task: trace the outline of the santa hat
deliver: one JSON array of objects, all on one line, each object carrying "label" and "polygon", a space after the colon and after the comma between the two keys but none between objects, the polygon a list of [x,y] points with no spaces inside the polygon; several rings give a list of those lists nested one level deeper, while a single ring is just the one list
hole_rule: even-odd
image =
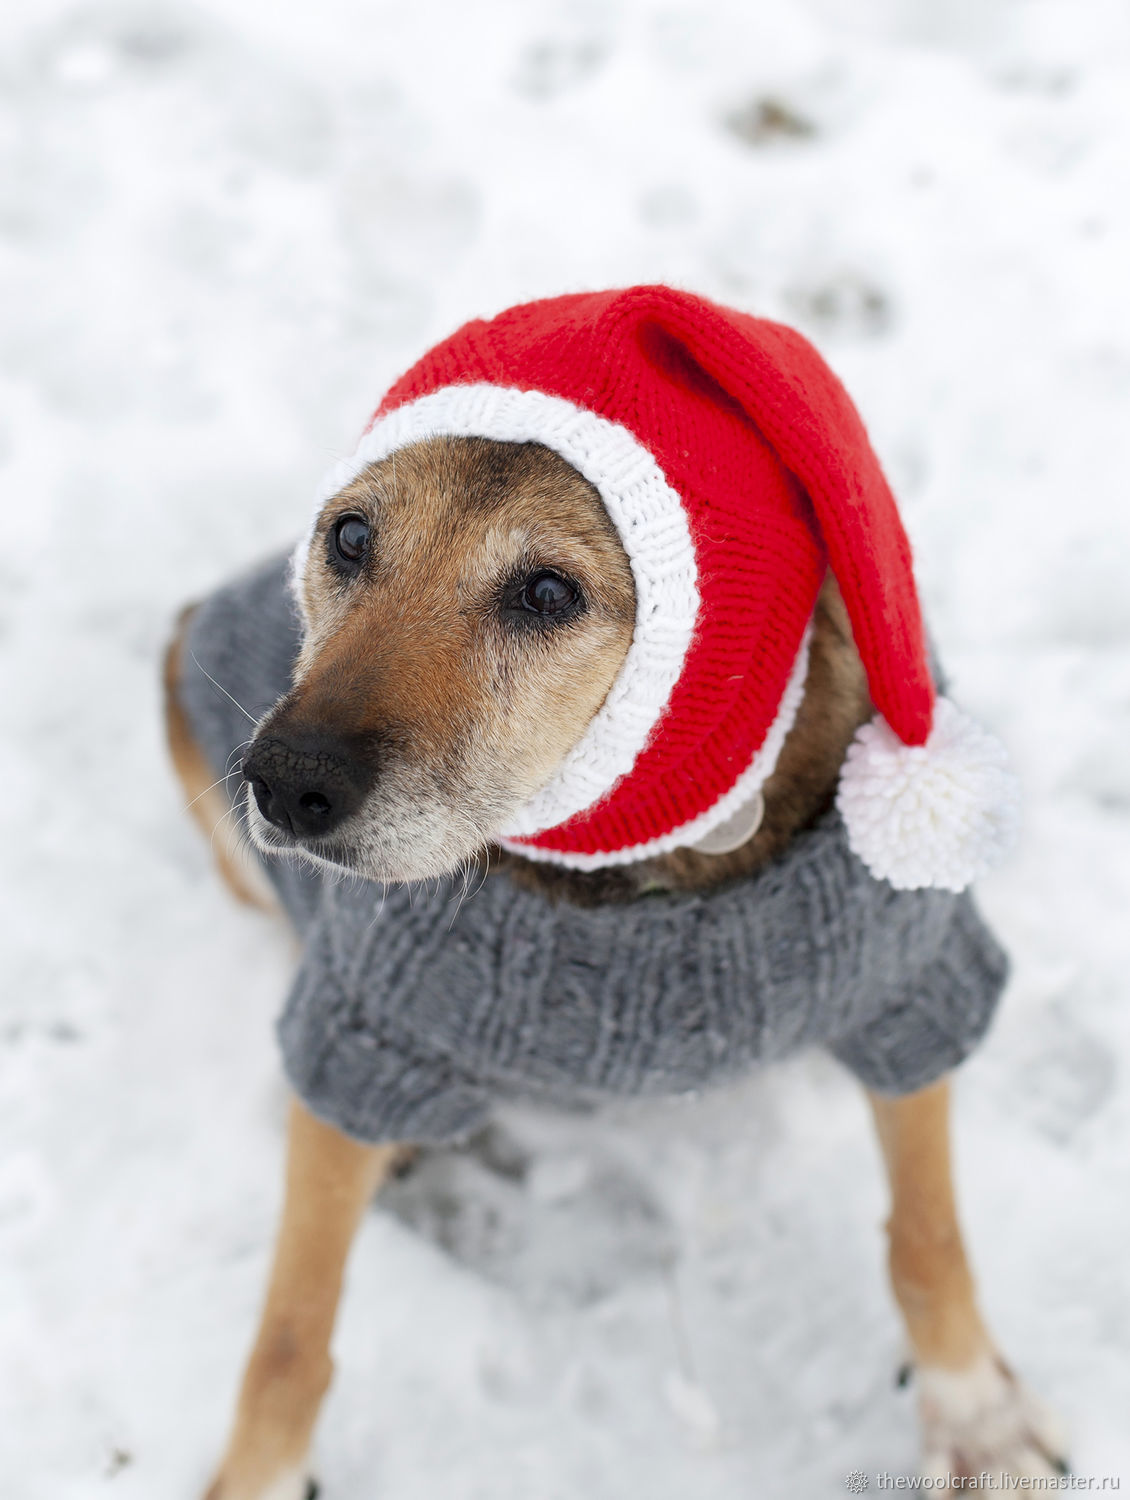
[{"label": "santa hat", "polygon": [[424,356],[385,396],[355,455],[329,475],[319,506],[368,465],[415,441],[442,434],[544,444],[565,458],[598,490],[630,560],[637,596],[636,630],[624,664],[601,709],[547,784],[498,833],[507,849],[584,870],[639,860],[684,846],[721,847],[734,823],[753,831],[753,807],[776,762],[803,696],[810,618],[829,565],[843,596],[878,717],[860,730],[845,759],[837,800],[851,846],[873,874],[902,889],[929,886],[960,890],[996,861],[1015,823],[1016,793],[1001,746],[934,691],[906,533],[858,413],[838,380],[811,345],[794,331],[661,285],[543,299],[467,324]]}]

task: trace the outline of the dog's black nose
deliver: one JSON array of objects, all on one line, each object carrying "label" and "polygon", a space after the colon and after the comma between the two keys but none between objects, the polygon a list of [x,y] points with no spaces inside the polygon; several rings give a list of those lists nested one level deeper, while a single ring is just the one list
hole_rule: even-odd
[{"label": "dog's black nose", "polygon": [[318,837],[330,832],[361,805],[371,778],[368,770],[344,742],[332,736],[315,734],[292,734],[285,737],[269,733],[256,740],[242,763],[242,776],[249,783],[261,814],[270,824],[297,837]]}]

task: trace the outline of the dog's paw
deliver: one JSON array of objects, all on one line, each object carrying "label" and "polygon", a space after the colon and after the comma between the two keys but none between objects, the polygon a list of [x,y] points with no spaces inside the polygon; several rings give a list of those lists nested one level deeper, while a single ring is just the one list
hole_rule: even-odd
[{"label": "dog's paw", "polygon": [[[1057,1418],[1018,1381],[1004,1361],[990,1352],[962,1372],[920,1366],[916,1372],[923,1437],[922,1476],[935,1480],[966,1480],[983,1475],[1042,1478],[1067,1474],[1064,1431]],[[964,1488],[951,1482],[946,1489],[934,1489],[937,1494],[957,1494]]]},{"label": "dog's paw", "polygon": [[319,1493],[318,1485],[306,1472],[304,1466],[274,1475],[272,1479],[259,1483],[236,1478],[221,1470],[205,1493],[203,1500],[315,1500]]}]

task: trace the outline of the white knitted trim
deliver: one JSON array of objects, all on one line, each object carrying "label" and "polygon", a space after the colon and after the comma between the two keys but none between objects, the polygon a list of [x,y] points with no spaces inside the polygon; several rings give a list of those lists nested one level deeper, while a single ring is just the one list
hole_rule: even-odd
[{"label": "white knitted trim", "polygon": [[678,848],[692,846],[725,821],[764,787],[775,768],[785,740],[794,723],[804,695],[812,627],[810,623],[806,629],[776,715],[760,747],[729,790],[702,814],[671,831],[652,840],[614,851],[591,854],[553,851],[517,842],[502,836],[498,841],[508,851],[539,862],[549,862],[584,871],[630,863],[668,853]]},{"label": "white knitted trim", "polygon": [[320,487],[314,521],[293,555],[293,577],[298,595],[317,518],[325,502],[350,483],[365,467],[410,444],[440,435],[475,436],[510,442],[539,442],[555,451],[596,487],[629,557],[638,601],[633,640],[615,682],[582,738],[565,757],[548,783],[525,803],[505,831],[508,836],[527,836],[552,828],[596,803],[630,770],[659,719],[680,676],[700,607],[694,549],[681,497],[670,486],[653,456],[626,428],[555,396],[480,383],[448,386],[394,410],[369,428],[352,458],[337,462]]}]

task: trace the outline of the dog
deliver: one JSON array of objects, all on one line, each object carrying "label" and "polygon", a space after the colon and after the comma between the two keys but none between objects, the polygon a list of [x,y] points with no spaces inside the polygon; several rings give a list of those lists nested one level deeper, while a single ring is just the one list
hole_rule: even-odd
[{"label": "dog", "polygon": [[[543,443],[521,429],[503,437],[471,432],[400,433],[385,452],[371,446],[331,482],[290,578],[302,615],[279,650],[275,687],[249,706],[235,664],[244,660],[240,620],[270,594],[277,623],[289,608],[284,566],[276,563],[223,603],[226,662],[208,679],[218,706],[238,697],[254,723],[243,748],[232,731],[208,745],[190,708],[192,671],[211,673],[218,658],[198,659],[199,611],[184,612],[165,659],[167,731],[173,761],[193,816],[212,843],[221,874],[239,900],[264,900],[259,852],[292,916],[309,898],[310,881],[345,870],[363,878],[342,899],[375,904],[374,887],[462,874],[469,884],[575,923],[590,920],[624,932],[658,904],[743,900],[834,825],[842,772],[875,710],[872,680],[836,567],[817,578],[788,724],[754,795],[730,800],[711,829],[692,816],[693,838],[629,843],[633,858],[544,850],[516,819],[586,741],[631,664],[645,586],[607,495],[564,441]],[[479,1095],[454,1088],[430,1114],[414,1094],[390,1117],[365,1083],[349,1083],[362,1114],[336,1118],[311,1065],[307,999],[298,1002],[287,1066],[297,1090],[290,1106],[285,1204],[262,1318],[244,1376],[229,1443],[205,1500],[299,1500],[307,1493],[310,1439],[331,1374],[329,1344],[350,1242],[370,1199],[422,1141],[466,1135]],[[1060,1427],[1003,1360],[979,1310],[955,1208],[948,1139],[949,1089],[945,1073],[915,1089],[867,1088],[890,1187],[889,1274],[911,1348],[927,1473],[1049,1475],[1066,1472]],[[604,319],[634,314],[632,350],[662,348],[659,375],[742,422],[713,362],[685,331],[718,317],[714,305],[663,289],[634,289],[593,305],[566,298],[568,316],[601,324],[593,358],[611,358]],[[395,1052],[392,1093],[408,1078],[419,1096],[431,1075]],[[220,744],[238,754],[236,807],[225,784]],[[421,1122],[414,1138],[388,1138],[389,1119]],[[782,504],[807,507],[792,469]],[[552,1093],[552,1046],[547,1040],[540,1082]],[[862,875],[887,900],[890,886]]]}]

